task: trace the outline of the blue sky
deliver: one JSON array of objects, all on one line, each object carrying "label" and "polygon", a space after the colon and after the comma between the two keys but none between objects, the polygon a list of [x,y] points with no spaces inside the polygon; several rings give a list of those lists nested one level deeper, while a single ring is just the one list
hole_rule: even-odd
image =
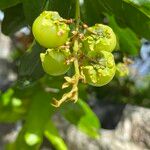
[{"label": "blue sky", "polygon": [[0,20],[2,20],[4,16],[3,12],[1,10],[0,12]]}]

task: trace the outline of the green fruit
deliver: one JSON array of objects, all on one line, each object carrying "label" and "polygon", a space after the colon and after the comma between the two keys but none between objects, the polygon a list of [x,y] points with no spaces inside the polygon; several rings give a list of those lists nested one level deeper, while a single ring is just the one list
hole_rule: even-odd
[{"label": "green fruit", "polygon": [[33,34],[35,38],[39,43],[41,45],[44,47],[49,48],[54,48],[62,45],[67,41],[69,30],[70,30],[68,25],[64,23],[62,18],[61,18],[57,12],[49,11],[45,11],[39,15],[35,20],[32,27]]},{"label": "green fruit", "polygon": [[100,51],[99,53],[95,52],[91,52],[91,53],[85,61],[83,66],[81,66],[81,71],[85,81],[86,82],[91,85],[96,86],[101,86],[105,85],[110,82],[113,78],[115,74],[116,68],[113,55],[109,52],[105,51]]},{"label": "green fruit", "polygon": [[40,56],[43,68],[46,73],[53,76],[57,76],[65,74],[68,70],[70,66],[71,65],[67,65],[66,63],[66,60],[67,58],[70,54],[69,50],[61,51],[63,50],[56,49],[58,50],[54,49],[46,49],[48,50],[45,53],[41,53]]},{"label": "green fruit", "polygon": [[119,77],[123,77],[128,75],[129,74],[129,70],[127,66],[128,65],[126,65],[123,63],[118,63],[116,66],[116,75]]},{"label": "green fruit", "polygon": [[116,45],[116,37],[113,31],[109,26],[101,24],[94,24],[96,25],[88,28],[87,29],[85,34],[85,38],[83,40],[83,49],[82,47],[83,51],[87,54],[90,51],[98,51],[96,52],[102,51],[106,51],[111,52],[115,49]]}]

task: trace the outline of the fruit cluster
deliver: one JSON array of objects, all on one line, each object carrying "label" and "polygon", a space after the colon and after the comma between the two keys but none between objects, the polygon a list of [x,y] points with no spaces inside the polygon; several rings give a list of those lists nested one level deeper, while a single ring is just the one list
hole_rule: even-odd
[{"label": "fruit cluster", "polygon": [[33,24],[32,30],[35,38],[38,43],[44,47],[48,48],[45,53],[41,53],[40,56],[43,68],[46,73],[53,76],[57,76],[65,74],[69,70],[71,63],[74,63],[75,69],[75,74],[72,78],[70,77],[65,77],[66,81],[61,88],[68,88],[71,84],[73,88],[70,92],[63,95],[61,101],[55,100],[54,101],[53,105],[57,107],[63,102],[69,99],[74,100],[72,101],[77,101],[78,97],[78,88],[77,88],[79,80],[85,83],[87,83],[93,86],[101,86],[105,85],[111,81],[114,76],[116,71],[116,67],[113,54],[111,52],[115,49],[116,45],[116,37],[113,31],[109,26],[101,24],[96,24],[91,27],[87,27],[87,25],[80,23],[79,27],[71,30],[69,24],[74,24],[74,20],[70,21],[66,20],[59,16],[58,12],[49,11],[45,11],[37,17]]}]

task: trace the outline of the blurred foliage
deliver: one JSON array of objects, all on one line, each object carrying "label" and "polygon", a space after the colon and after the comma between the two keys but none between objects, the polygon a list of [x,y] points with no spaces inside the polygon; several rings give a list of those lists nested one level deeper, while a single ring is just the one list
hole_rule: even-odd
[{"label": "blurred foliage", "polygon": [[[58,133],[57,129],[53,123],[52,125],[50,119],[55,113],[59,113],[63,114],[66,119],[70,122],[76,125],[80,129],[84,132],[89,134],[89,136],[94,137],[98,136],[100,126],[98,118],[96,116],[90,108],[84,101],[80,99],[76,104],[66,104],[60,109],[56,109],[50,105],[52,97],[59,97],[61,93],[61,87],[60,85],[61,81],[56,82],[55,78],[50,77],[46,76],[37,81],[36,83],[29,86],[25,86],[19,89],[16,84],[13,88],[9,89],[5,92],[1,94],[0,101],[1,102],[0,109],[1,113],[0,114],[0,122],[15,122],[19,120],[23,120],[22,128],[15,143],[8,145],[8,149],[12,150],[20,149],[20,147],[24,147],[26,149],[38,149],[43,139],[43,135],[54,145],[56,149],[60,150],[67,149],[63,141],[60,137]],[[53,86],[57,87],[59,89],[54,89]],[[83,87],[81,85],[81,91],[83,91]],[[53,84],[55,81],[55,85]],[[62,77],[59,78],[62,79]],[[49,85],[46,84],[49,83]]]},{"label": "blurred foliage", "polygon": [[[67,147],[60,135],[55,124],[53,123],[52,118],[54,114],[59,113],[68,121],[73,124],[85,133],[94,138],[98,137],[100,128],[100,123],[97,117],[88,105],[86,101],[88,96],[87,89],[88,88],[95,92],[96,92],[97,98],[104,101],[108,101],[124,103],[129,103],[141,105],[148,107],[150,106],[149,97],[150,97],[149,92],[150,87],[148,86],[144,89],[135,88],[135,83],[129,78],[123,78],[119,79],[117,78],[107,85],[99,88],[92,87],[88,87],[85,85],[79,85],[79,95],[80,99],[77,103],[73,104],[68,103],[63,105],[60,109],[54,109],[50,104],[53,97],[59,98],[66,90],[61,91],[61,86],[64,80],[63,76],[57,77],[53,77],[45,75],[42,69],[39,57],[39,53],[45,50],[34,41],[33,41],[28,49],[18,54],[14,61],[18,63],[18,80],[13,86],[6,91],[0,93],[0,122],[6,122],[8,123],[20,121],[22,122],[22,127],[17,138],[14,142],[7,145],[7,150],[30,150],[39,149],[45,136],[57,150],[66,150]],[[118,59],[122,59],[122,55],[130,55],[128,56],[138,55],[140,46],[140,39],[143,38],[150,40],[150,0],[118,0],[117,2],[114,0],[85,0],[81,5],[81,20],[89,25],[102,22],[111,26],[117,35],[118,43],[117,50],[120,50],[121,58]],[[75,10],[75,0],[0,0],[0,8],[4,13],[4,19],[2,23],[2,32],[7,35],[13,38],[14,34],[23,27],[26,26],[31,29],[33,21],[43,10],[49,10],[58,11],[63,18],[74,18]],[[145,81],[150,81],[148,77]]]},{"label": "blurred foliage", "polygon": [[150,86],[150,78],[147,77],[143,78],[142,84],[141,85],[146,83],[147,84],[146,86],[142,88],[143,87],[137,87],[135,84],[134,80],[131,79],[126,77],[126,78],[115,79],[109,84],[100,88],[90,87],[90,90],[94,91],[96,94],[97,99],[99,99],[104,102],[111,103],[131,104],[136,105],[147,107],[149,108],[150,106],[150,92],[149,94]]}]

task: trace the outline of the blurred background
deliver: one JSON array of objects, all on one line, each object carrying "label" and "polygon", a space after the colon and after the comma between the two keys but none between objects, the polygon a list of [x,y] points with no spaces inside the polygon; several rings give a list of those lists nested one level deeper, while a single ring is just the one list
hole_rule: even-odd
[{"label": "blurred background", "polygon": [[[29,70],[29,64],[25,64],[20,67],[20,64],[27,62],[25,55],[27,49],[29,48],[33,41],[33,36],[31,32],[31,28],[26,24],[21,25],[12,32],[14,24],[9,24],[7,29],[3,28],[3,26],[7,26],[4,14],[8,15],[8,9],[0,11],[0,12],[0,150],[6,149],[11,150],[29,150],[27,149],[56,150],[102,150],[143,150],[150,149],[150,67],[150,42],[143,36],[138,37],[139,43],[136,49],[136,53],[128,52],[124,51],[121,46],[114,51],[114,55],[117,62],[123,61],[124,56],[131,61],[133,62],[128,64],[129,73],[127,76],[121,77],[115,76],[111,82],[105,86],[101,87],[96,87],[79,85],[80,94],[80,98],[85,100],[87,107],[93,115],[93,120],[88,116],[84,123],[80,126],[77,121],[83,112],[79,108],[80,106],[83,110],[83,105],[79,106],[74,104],[67,104],[59,110],[52,110],[56,113],[52,117],[55,127],[49,125],[49,129],[54,130],[56,126],[59,133],[51,133],[47,134],[49,130],[36,131],[34,133],[43,137],[40,141],[34,134],[28,137],[24,130],[35,127],[39,128],[43,125],[37,125],[40,120],[41,116],[35,120],[36,116],[40,114],[42,104],[39,99],[39,106],[35,107],[30,103],[36,94],[43,86],[53,91],[57,91],[63,81],[63,77],[55,78],[44,75],[43,77],[43,71],[39,72],[33,68],[33,64],[31,64],[31,70]],[[135,39],[129,39],[127,38],[134,35],[129,32],[123,31],[124,29],[121,25],[119,34],[126,36],[125,41],[129,48],[131,43],[127,42]],[[117,30],[113,23],[113,19],[109,16],[105,16],[103,15],[101,20],[105,23],[110,25],[116,32]],[[22,133],[25,134],[26,143],[30,146],[23,146],[21,139]],[[81,6],[83,13],[87,13],[83,5],[85,1],[81,1]],[[32,54],[33,56],[29,55],[30,61],[34,58],[38,57],[37,54]],[[90,133],[93,132],[94,136],[98,134],[101,137],[94,139]],[[17,140],[19,146],[13,146]],[[150,13],[150,7],[148,7],[146,12]],[[88,22],[93,23],[94,21],[84,19]],[[29,111],[34,107],[36,111]],[[39,143],[38,148],[33,146]],[[43,99],[42,94],[38,96]],[[99,123],[98,128],[97,125],[97,118]],[[42,135],[44,131],[45,137],[42,136]],[[33,121],[33,124],[27,123]],[[8,30],[9,34],[5,34]],[[96,123],[92,125],[92,121]],[[19,7],[17,5],[12,7]],[[90,9],[88,4],[88,9]],[[133,41],[132,43],[136,45]],[[47,105],[47,103],[42,105]],[[34,114],[34,116],[29,115]]]}]

